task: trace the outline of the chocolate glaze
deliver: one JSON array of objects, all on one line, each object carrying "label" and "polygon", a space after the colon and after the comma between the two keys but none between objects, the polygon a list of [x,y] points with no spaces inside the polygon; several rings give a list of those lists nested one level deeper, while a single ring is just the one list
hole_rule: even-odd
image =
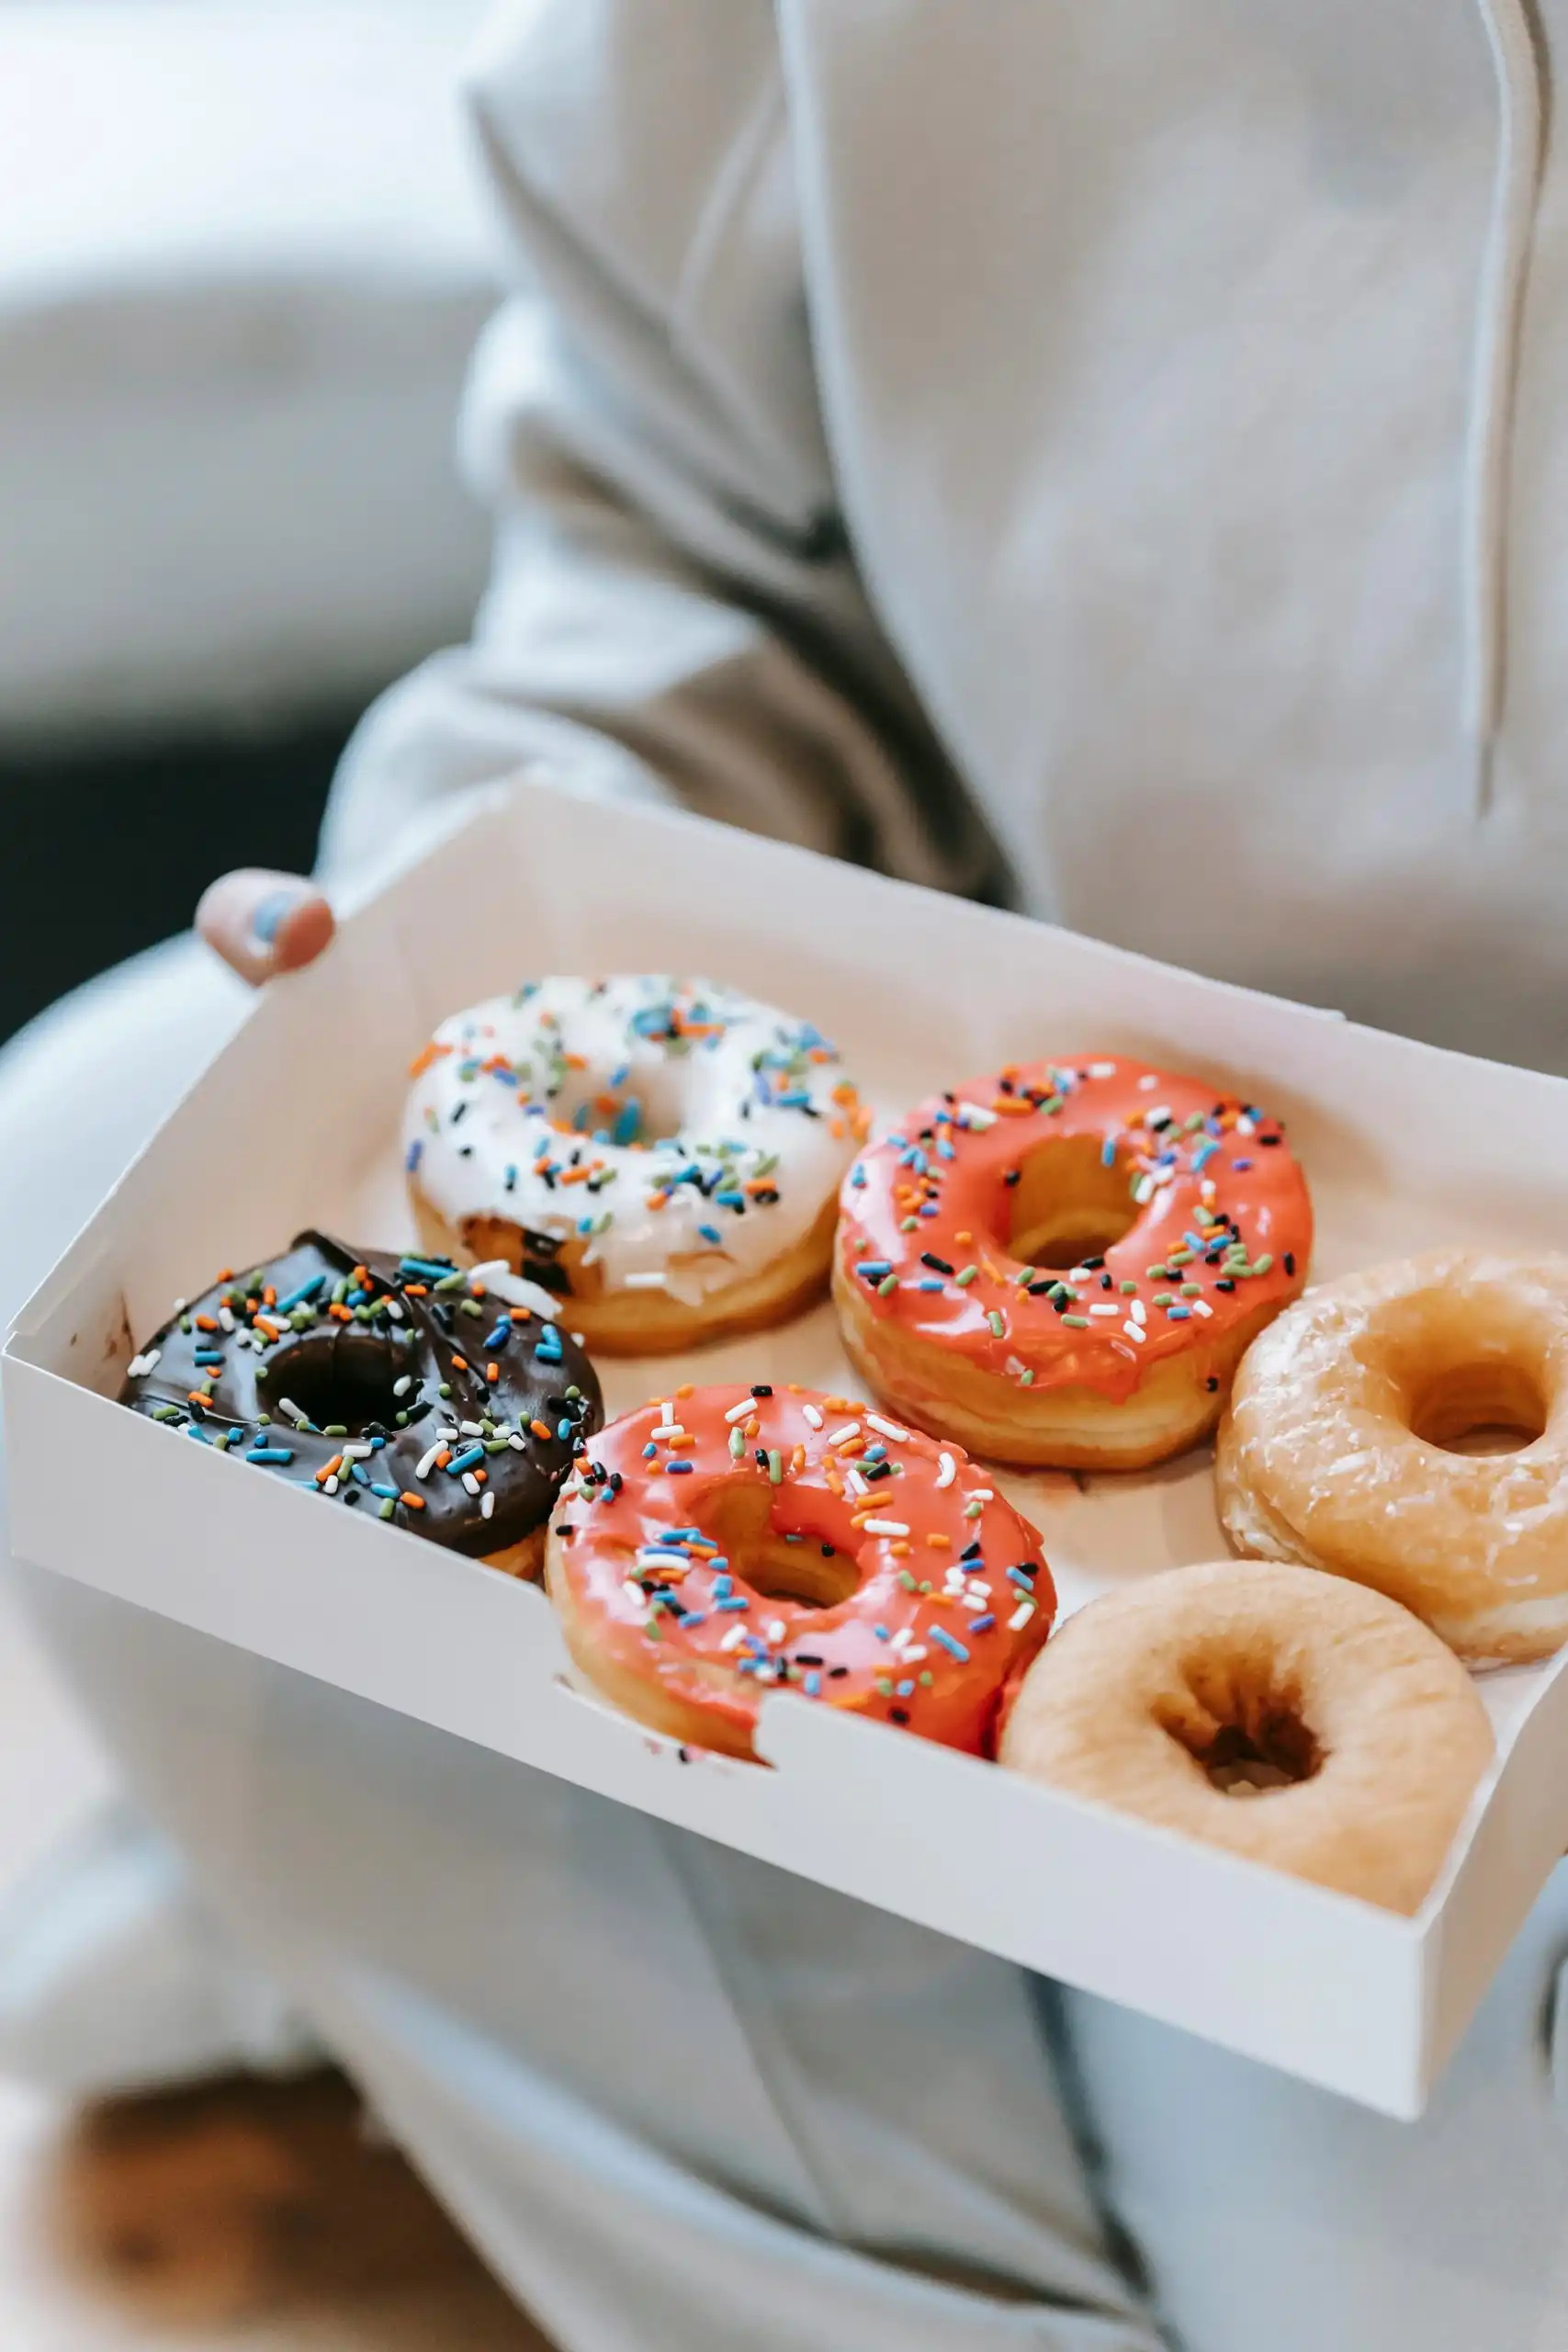
[{"label": "chocolate glaze", "polygon": [[[159,1354],[153,1369],[126,1380],[119,1401],[166,1421],[245,1458],[255,1451],[286,1450],[288,1461],[257,1464],[268,1475],[321,1495],[318,1476],[349,1441],[370,1443],[370,1454],[341,1464],[335,1503],[377,1512],[394,1496],[417,1495],[423,1510],[393,1500],[392,1521],[470,1557],[500,1553],[544,1524],[573,1458],[604,1420],[600,1384],[587,1357],[564,1330],[536,1315],[516,1322],[495,1295],[473,1298],[470,1278],[441,1261],[355,1250],[319,1232],[303,1232],[286,1254],[211,1288],[172,1319],[139,1352]],[[523,1435],[521,1451],[502,1443],[473,1464],[496,1499],[490,1518],[458,1476],[434,1466],[423,1480],[416,1472],[442,1430],[483,1419]],[[287,1315],[272,1310],[273,1339],[254,1320],[269,1315],[265,1291],[282,1304],[310,1284],[316,1288]],[[486,1440],[460,1437],[454,1458]],[[558,1338],[559,1358],[543,1338],[547,1329]],[[267,1343],[258,1350],[239,1336],[242,1330]],[[370,1288],[351,1280],[358,1268],[369,1275]],[[306,1425],[295,1423],[286,1406],[298,1407]],[[407,1376],[413,1385],[398,1396],[393,1385]]]}]

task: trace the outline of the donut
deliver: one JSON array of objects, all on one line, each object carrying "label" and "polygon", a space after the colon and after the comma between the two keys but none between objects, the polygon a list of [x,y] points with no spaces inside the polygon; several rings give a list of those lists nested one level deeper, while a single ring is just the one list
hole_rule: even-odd
[{"label": "donut", "polygon": [[[1314,1290],[1256,1342],[1242,1364],[1215,1452],[1220,1517],[1235,1549],[1250,1556],[1298,1561],[1376,1588],[1409,1608],[1461,1656],[1477,1663],[1523,1662],[1551,1655],[1568,1638],[1568,1256],[1518,1258],[1454,1247],[1350,1275]],[[1474,1431],[1508,1432],[1517,1450],[1475,1453],[1449,1450]]]},{"label": "donut", "polygon": [[926,1101],[855,1159],[843,1186],[832,1281],[846,1344],[859,1374],[894,1410],[994,1460],[1028,1466],[1133,1469],[1161,1461],[1212,1430],[1241,1351],[1303,1285],[1312,1234],[1311,1200],[1278,1121],[1196,1079],[1173,1076],[1125,1058],[1018,1065]]},{"label": "donut", "polygon": [[761,1694],[776,1686],[969,1752],[984,1752],[1008,1690],[1044,1639],[1055,1613],[1055,1591],[1036,1532],[963,1455],[843,1397],[764,1385],[679,1389],[606,1428],[581,1460],[551,1525],[545,1576],[572,1657],[590,1683],[629,1714],[682,1742],[750,1758]]},{"label": "donut", "polygon": [[1414,1913],[1431,1889],[1495,1749],[1488,1717],[1464,1668],[1411,1614],[1381,1595],[1297,1566],[1224,1562],[1150,1575],[1091,1602],[1069,1620],[1029,1669],[1001,1727],[999,1762],[1036,1781],[1393,1911]]},{"label": "donut", "polygon": [[356,1250],[316,1231],[303,1232],[287,1252],[240,1276],[225,1272],[202,1296],[185,1302],[129,1363],[119,1398],[130,1408],[292,1486],[391,1522],[514,1576],[538,1576],[547,1518],[574,1457],[604,1419],[599,1382],[584,1352],[553,1320],[555,1301],[496,1267],[462,1273],[447,1261]]},{"label": "donut", "polygon": [[447,1019],[414,1062],[405,1127],[408,1181],[422,1230],[434,1247],[502,1259],[571,1304],[572,1320],[593,1348],[615,1354],[671,1351],[784,1320],[826,1286],[838,1185],[866,1125],[855,1091],[842,1078],[835,1050],[811,1024],[709,982],[638,975],[604,979],[546,978]]}]

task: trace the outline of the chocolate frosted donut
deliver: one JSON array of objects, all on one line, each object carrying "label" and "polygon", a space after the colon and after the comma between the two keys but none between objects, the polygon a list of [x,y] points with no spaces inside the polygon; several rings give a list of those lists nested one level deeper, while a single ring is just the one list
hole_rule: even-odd
[{"label": "chocolate frosted donut", "polygon": [[522,1576],[538,1573],[547,1517],[573,1458],[604,1420],[599,1382],[584,1352],[548,1318],[555,1302],[501,1269],[459,1272],[446,1260],[357,1252],[318,1232],[305,1232],[287,1253],[240,1277],[226,1273],[203,1296],[184,1305],[131,1362],[119,1400],[133,1409],[344,1507],[368,1510],[449,1548]]}]

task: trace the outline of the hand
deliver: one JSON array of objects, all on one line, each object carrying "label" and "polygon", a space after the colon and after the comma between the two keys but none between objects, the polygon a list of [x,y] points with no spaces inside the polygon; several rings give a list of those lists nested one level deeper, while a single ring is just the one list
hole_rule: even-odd
[{"label": "hand", "polygon": [[221,876],[206,890],[196,913],[196,929],[208,944],[244,979],[257,987],[276,975],[307,966],[322,953],[333,936],[334,918],[327,899],[304,877],[260,869],[240,869]]}]

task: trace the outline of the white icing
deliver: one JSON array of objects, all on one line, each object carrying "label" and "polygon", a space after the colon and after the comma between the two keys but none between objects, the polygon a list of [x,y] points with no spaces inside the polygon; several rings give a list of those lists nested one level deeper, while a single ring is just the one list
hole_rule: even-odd
[{"label": "white icing", "polygon": [[[418,1188],[448,1223],[491,1214],[532,1232],[582,1241],[610,1290],[661,1287],[688,1303],[759,1272],[802,1239],[839,1185],[856,1150],[855,1103],[834,1099],[844,1080],[836,1053],[811,1025],[716,984],[631,975],[600,982],[553,977],[452,1016],[434,1033],[434,1055],[412,1086],[405,1120],[404,1144]],[[560,1183],[574,1160],[593,1170],[589,1181]],[[694,1037],[671,1033],[671,1019],[712,1029]],[[746,1187],[761,1182],[779,1197],[761,1200]],[[676,1181],[694,1167],[701,1182]]]}]

